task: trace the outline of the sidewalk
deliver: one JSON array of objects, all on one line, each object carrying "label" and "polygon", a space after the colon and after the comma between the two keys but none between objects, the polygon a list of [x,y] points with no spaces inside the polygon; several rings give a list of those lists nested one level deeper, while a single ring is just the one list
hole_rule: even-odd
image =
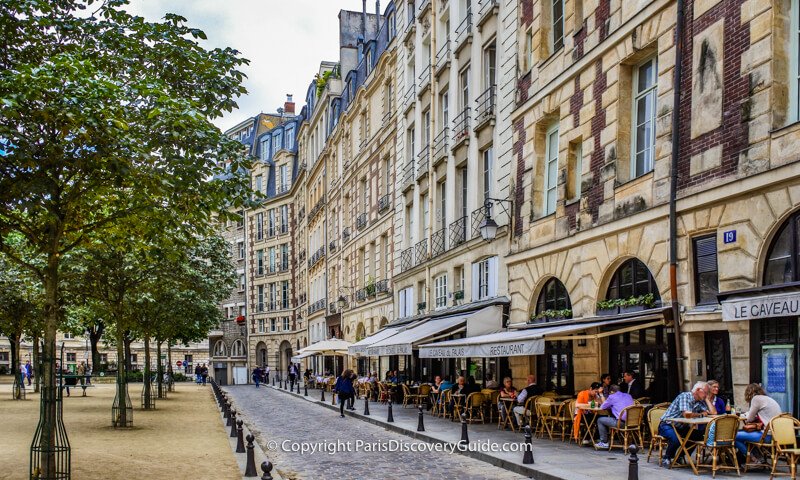
[{"label": "sidewalk", "polygon": [[[544,480],[572,480],[627,479],[629,464],[628,455],[616,449],[612,452],[595,450],[589,447],[579,447],[574,444],[533,437],[533,447],[534,465],[522,464],[523,449],[519,448],[512,452],[480,451],[468,450],[462,454],[529,477]],[[461,423],[434,417],[424,411],[424,432],[417,432],[418,418],[418,408],[404,408],[400,405],[392,405],[394,423],[387,423],[388,406],[375,402],[369,402],[370,416],[364,416],[364,399],[358,399],[355,404],[356,412],[346,411],[346,414],[416,439],[434,443],[458,443],[461,437]],[[498,430],[496,424],[468,424],[468,434],[471,445],[491,443],[499,445],[524,442],[524,434]],[[672,470],[660,468],[654,459],[646,463],[646,449],[638,454],[639,478],[650,480],[686,479],[697,478],[689,468]],[[298,394],[267,385],[270,388],[322,407],[338,410],[331,402],[331,395],[326,391],[326,403],[320,402],[320,390],[308,390],[308,397]],[[747,472],[747,478],[764,479],[769,475],[762,472]],[[720,477],[736,477],[736,472],[717,472]],[[707,474],[701,469],[701,475]]]}]

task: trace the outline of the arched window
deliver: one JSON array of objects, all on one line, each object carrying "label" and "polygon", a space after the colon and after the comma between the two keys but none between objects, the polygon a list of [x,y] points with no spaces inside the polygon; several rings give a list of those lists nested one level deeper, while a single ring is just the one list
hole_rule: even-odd
[{"label": "arched window", "polygon": [[224,342],[222,340],[218,340],[215,345],[213,351],[213,355],[216,357],[222,357],[226,356],[226,351]]},{"label": "arched window", "polygon": [[773,285],[800,281],[800,211],[789,218],[773,241],[767,256],[764,272],[764,285]]},{"label": "arched window", "polygon": [[635,258],[627,261],[619,267],[612,278],[607,291],[606,299],[625,299],[633,297],[638,297],[643,295],[652,294],[656,301],[660,300],[660,297],[657,286],[647,266]]},{"label": "arched window", "polygon": [[233,344],[231,350],[231,356],[234,357],[242,357],[246,355],[245,353],[245,349],[244,344],[241,340],[236,340]]},{"label": "arched window", "polygon": [[555,311],[571,310],[571,303],[567,289],[561,281],[556,278],[551,278],[544,286],[538,298],[536,309],[537,314],[550,310]]}]

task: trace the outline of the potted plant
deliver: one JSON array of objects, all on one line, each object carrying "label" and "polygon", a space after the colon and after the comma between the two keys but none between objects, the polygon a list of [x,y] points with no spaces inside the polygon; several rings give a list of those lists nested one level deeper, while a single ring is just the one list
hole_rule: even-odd
[{"label": "potted plant", "polygon": [[615,315],[619,313],[619,299],[608,299],[597,302],[596,311],[597,316],[604,316]]},{"label": "potted plant", "polygon": [[236,320],[237,324],[241,324],[240,325],[245,323],[245,317],[242,315],[238,315],[240,316],[237,316],[235,320]]},{"label": "potted plant", "polygon": [[655,307],[655,303],[654,294],[648,294],[630,298],[623,300],[620,306],[620,313],[631,313]]},{"label": "potted plant", "polygon": [[418,313],[421,312],[425,311],[426,307],[426,302],[421,302],[417,304],[418,312]]},{"label": "potted plant", "polygon": [[365,292],[367,296],[371,296],[375,295],[376,291],[376,286],[374,278],[371,276],[369,276],[365,288]]},{"label": "potted plant", "polygon": [[554,310],[556,309],[550,309],[537,313],[531,314],[531,323],[536,323],[557,321],[572,318],[572,310],[570,309]]}]

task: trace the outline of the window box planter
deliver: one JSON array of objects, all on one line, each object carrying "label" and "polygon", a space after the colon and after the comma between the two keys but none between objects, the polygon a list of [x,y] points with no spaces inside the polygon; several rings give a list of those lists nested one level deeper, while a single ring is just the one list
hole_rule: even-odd
[{"label": "window box planter", "polygon": [[617,315],[619,312],[619,307],[608,307],[610,308],[597,309],[597,313],[596,311],[597,316],[610,316]]},{"label": "window box planter", "polygon": [[643,305],[634,305],[632,306],[621,306],[620,309],[620,313],[623,314],[632,313],[642,311],[649,308]]}]

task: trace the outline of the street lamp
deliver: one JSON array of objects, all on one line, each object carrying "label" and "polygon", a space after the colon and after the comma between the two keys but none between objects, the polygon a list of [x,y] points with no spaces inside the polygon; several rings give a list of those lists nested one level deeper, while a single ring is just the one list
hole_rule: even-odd
[{"label": "street lamp", "polygon": [[[484,219],[479,226],[480,233],[482,238],[487,241],[495,240],[498,228],[498,225],[492,217],[492,207],[496,204],[500,204],[508,216],[512,204],[511,200],[501,199],[487,198],[484,203],[484,206],[486,210],[486,214]],[[507,203],[508,205],[508,209],[503,205]]]}]

